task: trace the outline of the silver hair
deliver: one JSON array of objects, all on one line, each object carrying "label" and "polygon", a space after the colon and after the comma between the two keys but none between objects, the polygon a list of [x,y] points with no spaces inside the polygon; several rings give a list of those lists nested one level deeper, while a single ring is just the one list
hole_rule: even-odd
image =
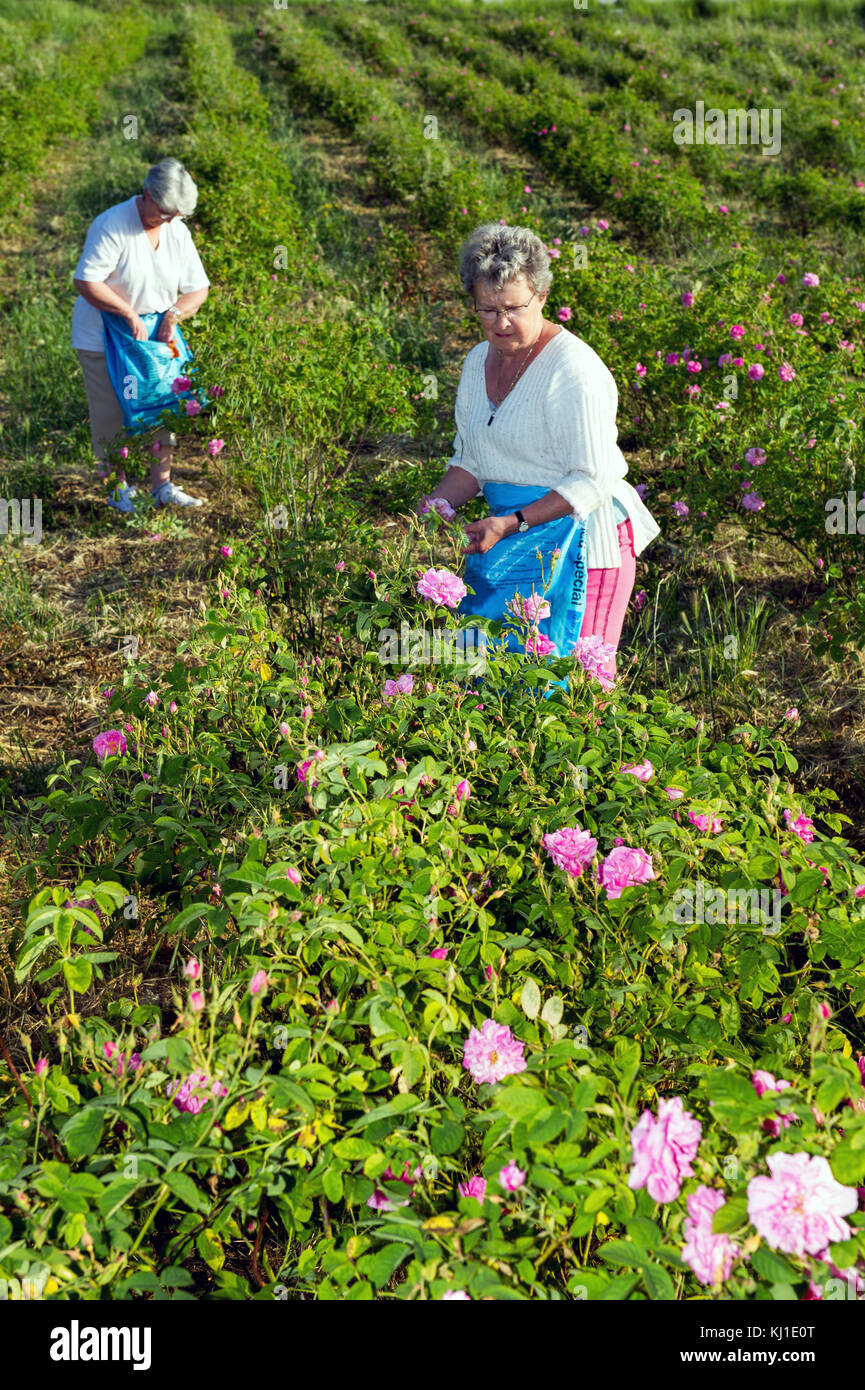
[{"label": "silver hair", "polygon": [[533,292],[542,294],[549,290],[552,280],[548,253],[542,240],[528,228],[489,222],[476,227],[461,247],[459,258],[459,274],[466,293],[472,296],[477,281],[486,281],[495,292],[501,289],[523,273]]},{"label": "silver hair", "polygon": [[168,157],[149,169],[144,182],[144,188],[163,211],[177,214],[183,217],[191,215],[195,209],[198,197],[197,187],[190,174],[178,160]]}]

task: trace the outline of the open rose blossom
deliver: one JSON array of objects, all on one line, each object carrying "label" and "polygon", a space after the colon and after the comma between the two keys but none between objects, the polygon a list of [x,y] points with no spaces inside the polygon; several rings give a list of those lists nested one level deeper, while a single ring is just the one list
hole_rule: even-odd
[{"label": "open rose blossom", "polygon": [[702,1185],[688,1196],[687,1203],[689,1214],[684,1223],[683,1230],[686,1242],[682,1250],[682,1258],[690,1267],[700,1282],[706,1286],[722,1283],[729,1277],[734,1259],[741,1254],[740,1247],[729,1239],[726,1234],[714,1234],[712,1230],[713,1219],[716,1212],[726,1204],[721,1191]]},{"label": "open rose blossom", "polygon": [[470,1177],[467,1181],[458,1184],[459,1196],[473,1198],[482,1201],[486,1193],[487,1179],[480,1175]]},{"label": "open rose blossom", "polygon": [[506,1077],[526,1070],[527,1064],[523,1057],[524,1043],[514,1036],[507,1025],[497,1024],[493,1019],[486,1019],[479,1031],[473,1025],[464,1046],[463,1066],[470,1071],[473,1079],[479,1083],[494,1083],[502,1080]]},{"label": "open rose blossom", "polygon": [[615,679],[610,673],[610,668],[614,663],[616,655],[616,648],[610,644],[606,643],[596,633],[586,637],[580,637],[572,649],[572,654],[583,668],[600,683],[605,692],[612,690],[615,684]]},{"label": "open rose blossom", "polygon": [[650,760],[646,759],[642,764],[624,765],[619,769],[620,773],[633,775],[640,781],[645,783],[649,781],[654,774],[654,767]]},{"label": "open rose blossom", "polygon": [[681,1097],[659,1101],[657,1118],[648,1110],[644,1110],[631,1134],[634,1160],[628,1181],[629,1187],[634,1190],[644,1187],[655,1202],[670,1202],[678,1197],[684,1180],[694,1176],[691,1162],[695,1158],[702,1134],[700,1122],[684,1109]]},{"label": "open rose blossom", "polygon": [[534,624],[550,616],[551,610],[549,602],[541,595],[533,594],[524,598],[517,593],[506,605],[507,609],[519,620],[528,624]]},{"label": "open rose blossom", "polygon": [[794,834],[804,843],[810,843],[814,841],[813,820],[801,813],[795,818],[789,809],[785,809],[784,816],[787,827]]},{"label": "open rose blossom", "polygon": [[578,825],[573,827],[565,827],[542,836],[545,850],[556,866],[575,878],[580,876],[584,867],[591,862],[597,852],[597,840]]},{"label": "open rose blossom", "polygon": [[527,654],[541,657],[556,654],[556,646],[545,634],[538,632],[533,632],[526,638],[525,649]]},{"label": "open rose blossom", "polygon": [[98,758],[104,759],[110,756],[124,754],[127,750],[127,741],[121,730],[108,730],[96,735],[93,740],[93,748]]},{"label": "open rose blossom", "polygon": [[644,884],[656,878],[652,860],[649,854],[642,849],[623,845],[615,846],[596,869],[596,878],[605,890],[608,899],[620,897],[624,888]]},{"label": "open rose blossom", "polygon": [[849,1240],[852,1230],[843,1218],[857,1210],[858,1196],[855,1188],[841,1185],[834,1177],[829,1164],[824,1157],[801,1152],[794,1154],[779,1152],[770,1155],[767,1160],[771,1176],[760,1175],[750,1180],[747,1191],[749,1220],[771,1248],[796,1256],[817,1255],[830,1244]]},{"label": "open rose blossom", "polygon": [[418,594],[442,606],[453,609],[457,608],[467,592],[466,586],[458,576],[446,569],[429,569],[419,579],[416,586]]}]

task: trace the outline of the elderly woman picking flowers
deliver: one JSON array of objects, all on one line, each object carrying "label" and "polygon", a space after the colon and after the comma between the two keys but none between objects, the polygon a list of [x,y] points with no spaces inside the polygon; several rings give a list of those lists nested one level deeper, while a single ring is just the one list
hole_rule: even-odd
[{"label": "elderly woman picking flowers", "polygon": [[[535,613],[549,611],[536,625],[546,639],[537,650],[568,656],[579,638],[594,637],[616,652],[635,576],[635,559],[660,531],[633,487],[625,481],[628,466],[616,442],[617,389],[610,373],[592,348],[569,330],[544,318],[543,311],[552,279],[545,244],[529,229],[492,223],[478,226],[460,249],[460,280],[473,301],[485,337],[466,356],[457,392],[454,454],[434,497],[457,509],[482,490],[490,515],[467,526],[465,581],[476,591],[464,599],[460,611],[504,620],[517,591]],[[616,676],[614,653],[603,667],[610,678]],[[426,512],[432,499],[424,499],[417,510]],[[543,605],[530,598],[545,591]]]},{"label": "elderly woman picking flowers", "polygon": [[[208,296],[209,281],[187,227],[181,219],[192,214],[197,202],[197,187],[187,170],[176,159],[166,158],[148,171],[141,193],[103,211],[89,226],[82,255],[73,275],[79,295],[73,311],[72,338],[84,375],[93,450],[98,461],[124,425],[124,413],[106,364],[106,331],[102,315],[112,315],[123,321],[132,340],[148,340],[148,330],[141,316],[162,315],[154,334],[156,342],[172,345],[178,324],[192,316]],[[154,456],[151,466],[151,491],[157,505],[201,506],[203,501],[178,489],[170,479],[174,435],[162,428],[154,436]],[[125,472],[118,470],[119,486],[109,504],[124,512],[131,512],[136,489],[126,486]]]}]

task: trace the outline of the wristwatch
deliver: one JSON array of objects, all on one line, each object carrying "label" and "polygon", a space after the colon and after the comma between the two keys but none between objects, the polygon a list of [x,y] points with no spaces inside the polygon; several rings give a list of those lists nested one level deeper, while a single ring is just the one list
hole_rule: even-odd
[{"label": "wristwatch", "polygon": [[172,315],[178,322],[182,321],[182,313],[177,303],[169,307],[165,312]]},{"label": "wristwatch", "polygon": [[515,510],[514,514],[518,521],[518,532],[523,533],[527,532],[530,529],[529,524],[526,520],[521,510]]}]

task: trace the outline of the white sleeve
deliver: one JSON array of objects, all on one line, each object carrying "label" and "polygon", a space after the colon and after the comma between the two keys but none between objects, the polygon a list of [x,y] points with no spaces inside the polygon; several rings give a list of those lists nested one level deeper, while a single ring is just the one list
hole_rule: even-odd
[{"label": "white sleeve", "polygon": [[94,283],[103,283],[116,268],[119,262],[122,246],[121,239],[117,233],[107,228],[100,217],[91,222],[86,237],[83,251],[72,277]]},{"label": "white sleeve", "polygon": [[448,463],[448,467],[459,467],[468,472],[477,479],[479,478],[479,466],[469,451],[466,442],[466,402],[467,380],[467,363],[464,364],[457,390],[454,413],[457,433],[454,440],[453,454]]},{"label": "white sleeve", "polygon": [[208,287],[210,283],[191,235],[187,228],[184,243],[179,280],[179,293],[182,294]]},{"label": "white sleeve", "polygon": [[554,427],[564,476],[553,488],[571,505],[574,515],[584,522],[594,510],[610,496],[615,486],[627,473],[627,465],[618,447],[616,419],[618,396],[614,378],[598,360],[597,370],[570,370],[567,376],[567,389],[557,394],[560,402]]}]

